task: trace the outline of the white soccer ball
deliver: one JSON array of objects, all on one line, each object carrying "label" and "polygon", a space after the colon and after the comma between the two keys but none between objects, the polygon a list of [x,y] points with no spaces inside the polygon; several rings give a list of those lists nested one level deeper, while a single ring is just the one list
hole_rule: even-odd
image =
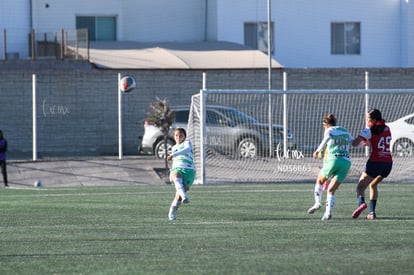
[{"label": "white soccer ball", "polygon": [[127,93],[132,91],[136,86],[136,82],[134,78],[130,76],[126,76],[122,78],[121,77],[120,83],[120,87],[119,87],[122,92]]},{"label": "white soccer ball", "polygon": [[42,182],[40,180],[36,180],[33,185],[35,186],[33,187],[41,187],[42,186]]}]

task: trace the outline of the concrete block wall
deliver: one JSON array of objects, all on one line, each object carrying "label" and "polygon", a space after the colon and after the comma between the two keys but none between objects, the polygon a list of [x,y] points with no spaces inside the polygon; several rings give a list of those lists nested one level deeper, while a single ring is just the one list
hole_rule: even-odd
[{"label": "concrete block wall", "polygon": [[[198,93],[202,86],[202,70],[139,70],[119,71],[94,69],[89,63],[82,61],[38,61],[4,62],[0,64],[0,126],[9,142],[9,159],[30,159],[32,155],[32,75],[36,73],[37,81],[36,109],[37,133],[37,148],[39,158],[108,155],[118,155],[118,104],[117,85],[118,73],[132,75],[137,81],[137,87],[133,92],[122,95],[123,151],[125,155],[137,155],[138,137],[143,135],[143,125],[149,105],[158,97],[167,100],[171,106],[190,104],[192,95]],[[370,88],[414,88],[414,69],[286,69],[289,89],[365,89],[365,70],[370,73]],[[207,89],[268,89],[267,69],[259,70],[207,70]],[[283,89],[282,71],[275,69],[272,73],[273,89]]]}]

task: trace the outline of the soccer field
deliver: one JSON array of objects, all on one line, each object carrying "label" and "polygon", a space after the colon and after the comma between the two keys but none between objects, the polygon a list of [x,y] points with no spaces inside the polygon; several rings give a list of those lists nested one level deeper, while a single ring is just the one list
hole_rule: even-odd
[{"label": "soccer field", "polygon": [[89,187],[59,188],[0,189],[0,274],[267,274],[412,274],[414,267],[414,184],[394,184],[385,182],[380,184],[380,196],[377,207],[378,220],[372,221],[364,220],[365,212],[355,221],[350,216],[356,205],[355,184],[344,183],[336,193],[336,202],[333,212],[333,220],[321,221],[323,209],[311,216],[306,211],[313,203],[313,184],[263,184],[201,185],[193,186],[189,194],[191,203],[180,208],[175,222],[168,221],[167,214],[174,193],[173,186]]}]

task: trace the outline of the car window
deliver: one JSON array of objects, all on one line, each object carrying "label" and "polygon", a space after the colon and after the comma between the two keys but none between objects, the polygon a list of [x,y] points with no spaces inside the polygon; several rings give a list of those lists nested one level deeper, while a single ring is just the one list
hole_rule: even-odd
[{"label": "car window", "polygon": [[211,111],[207,111],[207,115],[206,122],[208,124],[221,124],[227,122],[224,120],[222,119],[224,118],[215,112]]},{"label": "car window", "polygon": [[239,111],[235,109],[230,108],[228,109],[224,109],[220,110],[222,113],[232,121],[232,123],[237,124],[235,125],[242,123],[251,123],[253,124],[258,122],[257,120],[244,113]]},{"label": "car window", "polygon": [[414,125],[414,116],[412,117],[407,119],[406,122],[407,124]]},{"label": "car window", "polygon": [[188,123],[189,111],[190,110],[178,110],[180,111],[175,111],[175,121],[178,123]]}]

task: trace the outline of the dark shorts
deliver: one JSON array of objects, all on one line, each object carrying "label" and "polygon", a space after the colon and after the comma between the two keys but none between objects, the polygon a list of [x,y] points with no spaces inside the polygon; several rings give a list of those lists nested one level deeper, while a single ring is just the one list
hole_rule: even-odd
[{"label": "dark shorts", "polygon": [[376,162],[368,161],[366,165],[366,167],[365,171],[370,177],[374,178],[378,176],[383,176],[381,177],[385,178],[390,174],[392,167],[393,162]]}]

